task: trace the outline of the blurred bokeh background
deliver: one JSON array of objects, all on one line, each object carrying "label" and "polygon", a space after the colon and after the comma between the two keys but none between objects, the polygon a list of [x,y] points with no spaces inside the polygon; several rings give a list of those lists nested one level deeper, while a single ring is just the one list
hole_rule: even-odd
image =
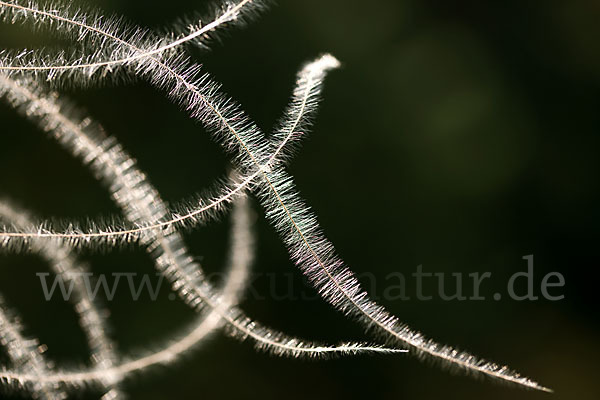
[{"label": "blurred bokeh background", "polygon": [[[556,390],[554,395],[523,391],[450,374],[406,356],[362,356],[325,361],[301,361],[275,358],[219,334],[176,365],[128,380],[124,386],[132,399],[202,398],[323,399],[379,398],[386,399],[599,399],[598,258],[600,113],[600,2],[579,0],[519,1],[341,0],[280,1],[246,28],[232,30],[208,52],[191,52],[265,131],[271,130],[287,103],[299,65],[323,52],[332,52],[344,65],[328,79],[316,128],[289,167],[303,195],[314,209],[326,233],[351,268],[370,277],[363,282],[382,296],[392,272],[413,273],[419,264],[428,272],[460,273],[491,272],[493,277],[482,290],[485,301],[414,300],[415,287],[406,287],[411,300],[380,299],[383,304],[405,322],[432,337],[508,365]],[[65,92],[92,115],[133,154],[167,201],[176,202],[204,189],[227,171],[227,158],[206,132],[145,81]],[[0,106],[0,195],[43,217],[51,216],[81,219],[118,213],[107,193],[84,167],[2,102]],[[314,298],[257,204],[258,252],[252,292],[243,304],[245,311],[268,325],[310,339],[332,342],[367,338],[361,328],[320,301],[287,296],[273,298],[272,293],[302,293]],[[61,301],[44,302],[37,273],[48,268],[34,256],[4,255],[0,259],[0,293],[22,316],[28,332],[49,346],[48,354],[60,367],[86,364],[85,341],[70,307]],[[166,289],[155,303],[146,298],[134,303],[125,289],[109,304],[113,334],[123,355],[151,350],[194,319],[194,314],[178,301],[169,301]],[[90,0],[85,2],[147,27],[166,28],[179,17],[208,9],[208,1]],[[566,279],[562,301],[493,300],[491,293],[504,291],[510,275],[526,269],[523,256],[533,254],[536,295],[544,274],[560,271]],[[209,272],[222,271],[226,259],[228,219],[185,234],[188,245]],[[142,250],[126,249],[105,254],[82,254],[97,273],[128,272],[153,273],[152,262]],[[58,43],[51,37],[0,24],[1,48],[42,47]],[[429,280],[423,291],[435,294],[438,281]],[[21,398],[5,393],[2,398]]]}]

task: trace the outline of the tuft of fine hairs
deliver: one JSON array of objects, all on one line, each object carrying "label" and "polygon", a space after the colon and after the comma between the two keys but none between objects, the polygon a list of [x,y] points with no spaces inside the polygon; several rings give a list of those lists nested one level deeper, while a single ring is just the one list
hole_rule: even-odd
[{"label": "tuft of fine hairs", "polygon": [[[234,26],[242,26],[266,10],[266,2],[258,0],[225,1],[214,6],[208,17],[183,17],[172,27],[154,31],[130,23],[120,17],[106,17],[102,12],[74,8],[68,3],[39,3],[34,1],[0,0],[0,22],[18,24],[74,41],[70,50],[52,53],[45,50],[0,50],[0,98],[80,161],[107,188],[121,215],[86,221],[56,221],[51,218],[34,218],[8,201],[0,201],[0,250],[36,254],[49,264],[53,273],[73,282],[74,292],[72,300],[88,342],[92,366],[75,370],[57,366],[42,355],[43,345],[24,337],[17,315],[0,301],[0,344],[5,347],[11,364],[0,368],[0,385],[29,393],[32,398],[61,399],[92,386],[102,388],[104,400],[124,398],[121,382],[134,375],[140,375],[158,365],[171,365],[206,342],[207,338],[220,330],[237,340],[251,342],[259,350],[291,358],[325,358],[363,353],[393,354],[406,352],[445,368],[523,388],[551,391],[508,368],[434,341],[401,322],[381,305],[372,301],[326,237],[309,205],[302,199],[292,177],[286,169],[315,121],[326,76],[341,65],[331,54],[324,54],[303,65],[297,74],[295,88],[278,124],[268,136],[248,117],[241,106],[222,91],[221,86],[186,53],[187,45],[205,49]],[[231,173],[215,182],[211,188],[171,208],[118,139],[106,133],[101,124],[59,92],[61,87],[87,87],[109,82],[120,83],[143,78],[166,95],[191,118],[201,123],[231,159]],[[198,313],[198,318],[181,333],[175,332],[151,352],[135,357],[117,352],[101,306],[87,298],[82,284],[75,276],[88,268],[74,254],[83,248],[105,251],[125,246],[142,246],[151,257],[157,271],[167,279],[182,301]],[[268,221],[279,234],[293,262],[325,301],[343,314],[363,325],[374,341],[325,344],[280,331],[248,316],[240,306],[254,256],[256,235],[252,228],[255,217],[250,197],[259,202]],[[232,213],[230,248],[224,257],[228,276],[219,288],[209,281],[196,257],[192,255],[183,241],[184,232],[210,223]]]}]

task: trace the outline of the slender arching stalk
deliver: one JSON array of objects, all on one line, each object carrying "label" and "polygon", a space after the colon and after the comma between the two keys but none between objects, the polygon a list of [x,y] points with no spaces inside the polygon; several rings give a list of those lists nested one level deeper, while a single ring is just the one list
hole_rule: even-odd
[{"label": "slender arching stalk", "polygon": [[[101,368],[79,371],[48,371],[38,368],[32,373],[15,370],[0,372],[0,380],[13,380],[26,385],[37,380],[36,392],[62,384],[71,385],[113,377],[114,383],[154,365],[167,363],[189,349],[220,326],[240,340],[250,339],[257,348],[292,357],[324,357],[331,354],[353,354],[359,352],[394,353],[409,350],[419,358],[433,361],[446,368],[526,388],[546,391],[550,390],[506,367],[438,343],[407,326],[370,298],[323,232],[314,213],[299,194],[292,177],[285,168],[301,138],[310,127],[317,109],[325,76],[339,65],[339,61],[327,53],[306,64],[299,72],[292,99],[272,136],[268,137],[201,67],[187,56],[181,47],[188,42],[203,46],[217,29],[246,20],[264,6],[259,0],[225,1],[209,23],[190,25],[186,33],[160,34],[112,19],[104,21],[101,13],[91,14],[58,5],[40,6],[32,2],[0,0],[0,20],[45,26],[84,45],[85,50],[51,56],[37,51],[0,52],[0,96],[56,139],[74,156],[80,158],[108,188],[112,198],[125,217],[109,224],[96,223],[83,227],[69,220],[65,230],[45,222],[7,225],[0,229],[0,248],[30,251],[46,242],[74,248],[89,247],[114,248],[124,243],[137,242],[146,248],[160,273],[167,277],[182,299],[194,309],[203,313],[203,318],[179,341],[145,357],[111,363]],[[90,118],[75,114],[67,101],[38,82],[40,78],[52,84],[89,85],[109,79],[114,81],[131,76],[144,78],[167,95],[193,119],[201,123],[231,157],[235,172],[208,197],[203,197],[172,211],[133,159],[115,139],[106,136]],[[335,346],[309,342],[267,327],[246,316],[237,305],[240,288],[246,283],[252,238],[245,227],[244,214],[236,214],[233,236],[238,245],[230,251],[231,263],[242,267],[231,269],[228,285],[219,291],[206,279],[200,265],[189,252],[183,241],[182,228],[207,223],[219,217],[231,203],[245,201],[246,193],[253,193],[261,204],[269,221],[286,245],[291,259],[325,300],[345,315],[357,321],[392,348],[351,342]],[[4,336],[17,332],[6,323]]]}]

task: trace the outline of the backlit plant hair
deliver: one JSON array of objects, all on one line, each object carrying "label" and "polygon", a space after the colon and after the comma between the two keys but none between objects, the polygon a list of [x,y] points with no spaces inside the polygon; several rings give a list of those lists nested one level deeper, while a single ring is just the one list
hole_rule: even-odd
[{"label": "backlit plant hair", "polygon": [[[314,120],[326,75],[340,65],[337,59],[326,53],[301,67],[289,105],[271,135],[267,136],[200,66],[185,54],[185,46],[206,47],[224,29],[242,25],[264,10],[266,4],[258,0],[223,1],[208,18],[189,19],[164,34],[134,26],[117,17],[105,18],[101,12],[87,12],[63,3],[57,4],[0,0],[0,20],[47,31],[79,43],[75,50],[50,54],[43,50],[0,51],[0,97],[62,145],[71,154],[82,161],[107,188],[124,216],[107,221],[94,221],[83,224],[69,220],[55,225],[45,220],[35,220],[6,202],[0,203],[0,246],[3,250],[40,254],[51,266],[54,273],[74,280],[74,302],[95,363],[89,370],[63,370],[46,362],[33,341],[24,338],[12,312],[0,304],[0,343],[7,347],[12,366],[0,371],[2,383],[26,390],[38,397],[56,399],[93,383],[105,389],[107,399],[122,397],[119,383],[133,373],[142,373],[152,365],[172,363],[220,327],[239,340],[251,340],[258,349],[289,357],[317,357],[361,353],[390,353],[405,352],[448,368],[517,386],[545,391],[550,390],[506,367],[438,343],[413,330],[368,297],[351,270],[344,264],[318,223],[316,216],[300,195],[286,168]],[[91,118],[54,90],[63,86],[88,87],[110,79],[118,83],[132,77],[145,79],[164,93],[191,118],[200,122],[231,158],[234,169],[209,192],[170,209],[127,151]],[[176,340],[143,357],[132,358],[116,353],[98,305],[88,300],[72,272],[85,269],[73,253],[84,247],[104,250],[136,242],[150,254],[158,271],[165,276],[182,299],[200,315],[197,321]],[[321,344],[282,333],[248,317],[238,305],[253,257],[253,236],[248,196],[253,194],[289,251],[289,256],[322,298],[343,314],[362,324],[380,344],[357,343]],[[234,207],[227,280],[223,287],[215,289],[183,242],[181,230],[212,222]]]}]

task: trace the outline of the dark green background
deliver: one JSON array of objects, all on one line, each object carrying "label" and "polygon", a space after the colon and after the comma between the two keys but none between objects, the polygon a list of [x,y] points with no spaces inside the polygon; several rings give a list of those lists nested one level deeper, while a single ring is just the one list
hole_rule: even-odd
[{"label": "dark green background", "polygon": [[[287,102],[298,66],[323,52],[331,52],[345,64],[327,80],[324,102],[314,130],[289,168],[301,191],[315,211],[325,231],[349,266],[359,273],[372,272],[379,292],[384,290],[388,273],[400,271],[408,276],[421,263],[428,272],[492,272],[494,278],[482,289],[487,301],[380,301],[404,321],[437,339],[506,364],[556,390],[556,395],[528,392],[450,374],[406,356],[367,356],[312,362],[273,358],[219,334],[177,365],[128,380],[125,387],[131,399],[270,398],[503,399],[598,399],[598,368],[597,253],[600,123],[600,4],[596,1],[392,1],[297,0],[281,2],[243,30],[233,29],[208,53],[193,54],[265,131],[273,126]],[[199,124],[194,123],[147,83],[69,91],[69,94],[127,147],[166,199],[175,202],[205,188],[226,170],[227,158]],[[0,195],[40,215],[81,219],[117,213],[106,192],[79,163],[3,103],[0,107]],[[10,255],[0,258],[0,290],[11,305],[21,313],[29,335],[40,337],[59,366],[76,366],[86,361],[84,340],[70,307],[58,301],[45,304],[35,273],[48,268],[35,257]],[[113,333],[124,355],[152,349],[192,320],[193,314],[162,291],[158,302],[132,302],[123,290],[111,306]],[[270,326],[307,338],[332,342],[365,338],[360,328],[321,302],[248,298],[243,309]],[[95,0],[92,5],[145,26],[163,28],[178,17],[207,9],[206,1]],[[521,256],[534,253],[536,289],[545,273],[557,271],[565,275],[564,301],[492,301],[492,293],[504,291],[509,276],[526,268]],[[259,218],[257,273],[276,273],[277,290],[285,291],[291,275],[294,290],[309,293],[273,230]],[[223,270],[228,220],[186,234],[187,243],[209,272]],[[97,272],[152,272],[152,263],[142,250],[129,249],[98,255],[83,254]],[[0,25],[0,47],[35,47],[54,43],[48,36]],[[274,283],[263,277],[255,281],[256,292],[267,295]],[[434,280],[424,290],[435,292]]]}]

